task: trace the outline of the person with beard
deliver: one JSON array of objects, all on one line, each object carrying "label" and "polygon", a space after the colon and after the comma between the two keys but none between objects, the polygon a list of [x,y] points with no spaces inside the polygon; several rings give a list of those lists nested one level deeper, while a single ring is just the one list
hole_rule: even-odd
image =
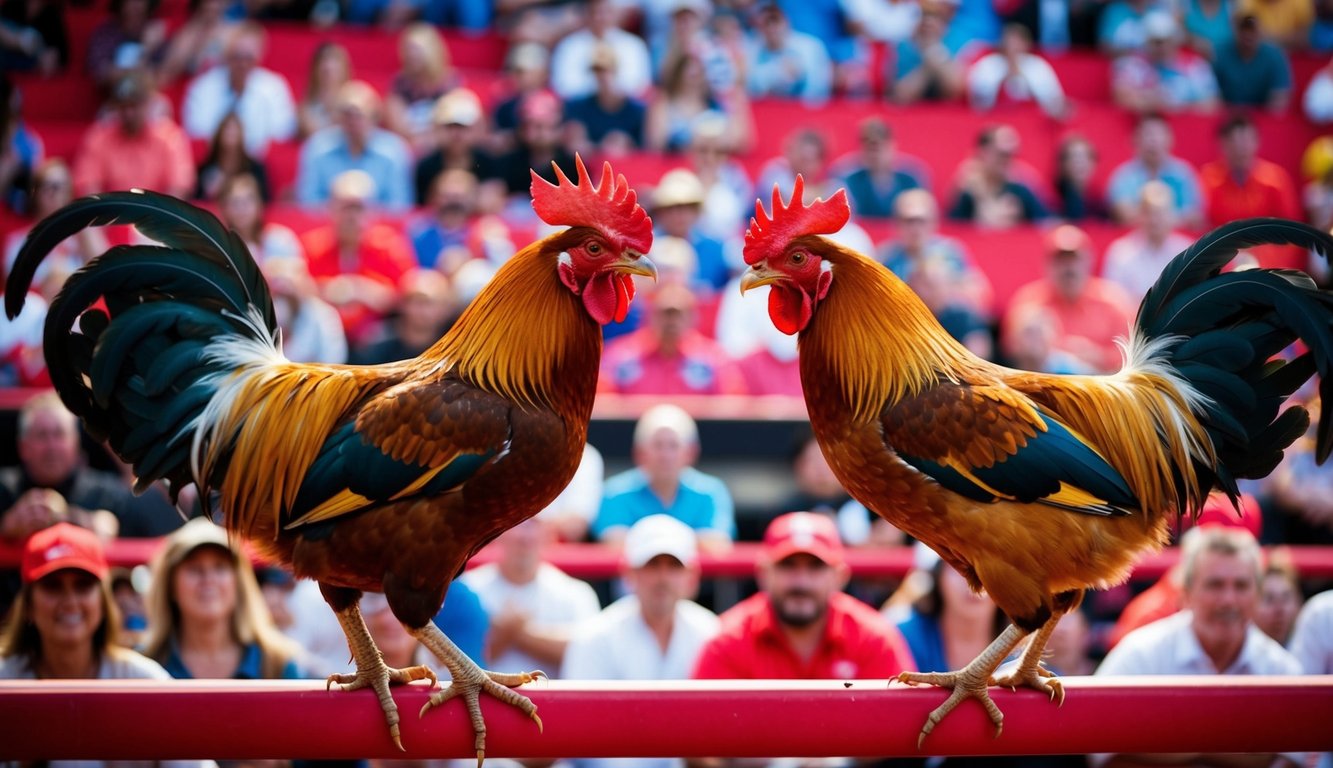
[{"label": "person with beard", "polygon": [[756,573],[761,591],[721,614],[721,632],[704,646],[693,672],[694,679],[886,679],[917,668],[902,635],[874,608],[843,592],[850,574],[836,526],[830,517],[808,512],[791,512],[774,519],[766,530]]},{"label": "person with beard", "polygon": [[[1303,669],[1299,660],[1260,630],[1253,621],[1258,599],[1262,558],[1259,546],[1252,533],[1240,528],[1207,525],[1190,529],[1182,539],[1183,610],[1133,631],[1111,650],[1096,671],[1096,676],[1131,675],[1300,675]],[[1203,755],[1115,755],[1090,755],[1090,764],[1096,768],[1147,765],[1219,765],[1291,768],[1286,764],[1304,765],[1303,754],[1265,754],[1221,756]]]}]

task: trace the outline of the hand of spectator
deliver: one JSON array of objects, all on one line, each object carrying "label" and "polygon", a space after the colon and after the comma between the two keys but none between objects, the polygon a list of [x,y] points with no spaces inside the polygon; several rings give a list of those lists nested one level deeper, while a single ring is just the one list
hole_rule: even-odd
[{"label": "hand of spectator", "polygon": [[24,493],[0,518],[0,536],[19,542],[32,533],[68,518],[68,509],[66,501],[60,493],[51,489],[41,488],[32,488]]},{"label": "hand of spectator", "polygon": [[487,646],[486,655],[488,659],[496,659],[512,648],[528,624],[529,616],[526,612],[511,604],[505,606],[502,610],[492,617],[487,637]]}]

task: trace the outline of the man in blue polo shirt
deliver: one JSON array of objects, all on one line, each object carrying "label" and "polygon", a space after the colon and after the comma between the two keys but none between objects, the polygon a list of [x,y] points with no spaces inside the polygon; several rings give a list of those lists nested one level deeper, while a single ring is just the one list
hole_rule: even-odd
[{"label": "man in blue polo shirt", "polygon": [[607,479],[602,503],[592,526],[594,537],[603,542],[620,543],[631,525],[650,514],[666,514],[685,523],[695,530],[702,548],[715,550],[727,548],[735,537],[734,505],[729,491],[721,479],[701,472],[692,466],[699,456],[697,424],[685,411],[675,405],[663,404],[651,408],[640,417],[634,432],[632,454],[636,467]]}]

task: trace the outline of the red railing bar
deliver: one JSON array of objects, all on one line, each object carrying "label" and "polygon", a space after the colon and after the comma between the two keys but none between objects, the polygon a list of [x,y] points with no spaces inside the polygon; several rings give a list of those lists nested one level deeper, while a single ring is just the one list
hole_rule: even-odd
[{"label": "red railing bar", "polygon": [[[1005,714],[1005,729],[998,739],[978,704],[966,702],[939,726],[918,752],[917,733],[928,711],[944,700],[944,691],[875,681],[713,681],[620,683],[556,681],[526,687],[545,723],[542,733],[515,709],[484,699],[490,757],[916,756],[933,755],[1073,754],[1096,752],[1280,752],[1333,750],[1333,676],[1290,677],[1066,678],[1067,699],[1059,708],[1037,692],[996,690],[992,695]],[[295,681],[0,681],[0,749],[8,759],[72,759],[271,758],[466,757],[472,754],[472,733],[460,701],[417,717],[428,691],[419,685],[394,689],[402,714],[403,754],[390,743],[378,705],[370,692],[326,691],[322,682]]]},{"label": "red railing bar", "polygon": [[[574,577],[593,580],[614,578],[619,573],[620,559],[617,550],[598,544],[556,544],[548,548],[545,559]],[[847,557],[854,576],[866,578],[900,578],[911,569],[913,562],[912,550],[906,547],[848,549]],[[755,562],[761,551],[760,545],[752,542],[737,542],[729,552],[701,555],[701,567],[705,578],[742,578],[754,575]],[[1294,567],[1303,578],[1314,579],[1333,578],[1333,546],[1288,546]],[[148,562],[161,546],[159,539],[120,539],[110,543],[106,550],[111,564],[129,567]],[[1159,553],[1145,556],[1136,567],[1132,578],[1141,581],[1156,580],[1178,560],[1178,550],[1169,548]],[[21,550],[16,544],[0,541],[0,568],[16,568],[19,562]],[[493,544],[480,552],[468,563],[470,567],[494,561],[498,556],[498,550]]]}]

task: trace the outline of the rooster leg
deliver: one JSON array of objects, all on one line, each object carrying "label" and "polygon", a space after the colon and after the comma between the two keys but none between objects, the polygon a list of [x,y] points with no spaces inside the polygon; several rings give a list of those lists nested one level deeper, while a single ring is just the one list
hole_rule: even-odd
[{"label": "rooster leg", "polygon": [[536,707],[528,697],[511,690],[511,686],[518,686],[546,676],[542,672],[503,674],[484,670],[469,658],[441,631],[430,621],[422,627],[408,630],[450,670],[453,680],[449,686],[433,694],[421,710],[421,714],[456,697],[463,697],[476,735],[474,743],[480,768],[484,757],[486,728],[480,707],[480,693],[485,692],[518,709],[531,718],[541,730],[542,722],[536,711]]},{"label": "rooster leg", "polygon": [[902,672],[897,679],[910,685],[927,684],[952,689],[952,693],[945,702],[930,713],[918,739],[918,749],[922,746],[926,737],[938,723],[965,699],[970,697],[975,698],[983,705],[996,728],[997,738],[1002,730],[1003,714],[990,698],[987,689],[993,673],[1027,633],[1012,624],[975,659],[959,671],[944,673],[926,673]]},{"label": "rooster leg", "polygon": [[1061,617],[1055,615],[1034,634],[1016,669],[1002,677],[991,680],[991,684],[1016,690],[1018,686],[1030,687],[1047,694],[1058,705],[1062,705],[1064,698],[1063,684],[1053,674],[1041,665],[1041,659],[1047,642]]},{"label": "rooster leg", "polygon": [[[342,690],[350,691],[370,686],[375,692],[388,724],[391,740],[402,750],[398,710],[389,690],[390,683],[408,683],[416,680],[427,679],[434,685],[437,680],[435,673],[425,665],[398,669],[388,667],[368,630],[360,613],[358,602],[354,599],[349,602],[345,600],[339,600],[335,613],[346,635],[356,666],[355,674],[337,674],[328,676],[326,687],[338,683]],[[329,596],[327,589],[321,585],[327,600]]]}]

